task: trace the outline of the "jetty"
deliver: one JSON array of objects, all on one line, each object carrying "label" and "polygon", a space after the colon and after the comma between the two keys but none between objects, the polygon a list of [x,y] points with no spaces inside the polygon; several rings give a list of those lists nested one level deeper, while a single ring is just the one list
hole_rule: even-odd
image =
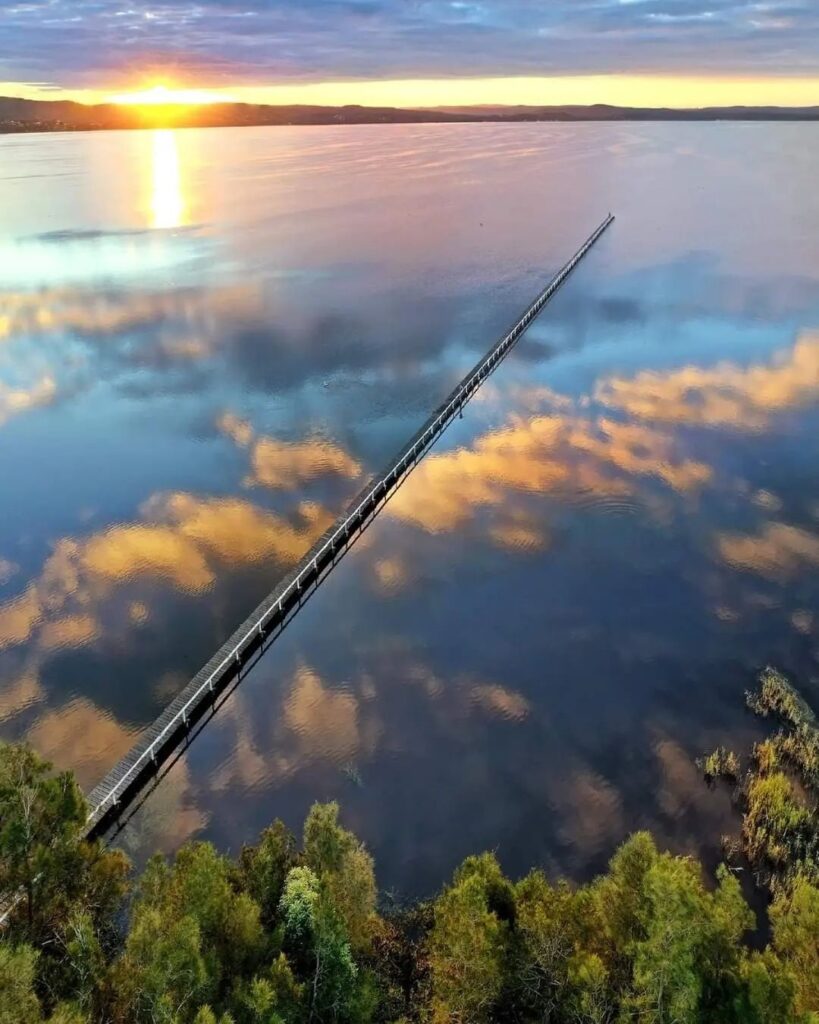
[{"label": "jetty", "polygon": [[614,220],[609,213],[512,326],[470,371],[382,472],[374,477],[352,503],[263,602],[246,619],[140,737],[134,746],[88,795],[87,836],[103,833],[120,815],[188,737],[191,730],[213,706],[257,654],[275,640],[304,602],[332,569],[451,422],[462,410]]}]

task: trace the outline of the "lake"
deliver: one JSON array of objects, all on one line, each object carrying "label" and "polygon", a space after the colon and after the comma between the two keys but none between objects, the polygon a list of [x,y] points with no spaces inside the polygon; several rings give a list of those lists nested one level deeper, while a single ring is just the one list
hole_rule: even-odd
[{"label": "lake", "polygon": [[720,742],[746,751],[763,730],[742,705],[759,667],[774,662],[817,704],[819,618],[819,201],[813,183],[819,136],[813,125],[707,124],[460,125],[231,129],[0,137],[0,679],[0,737],[23,739],[91,787],[517,315],[610,209],[618,219],[473,402],[117,836],[136,858],[202,836],[233,852],[276,815],[296,828],[313,799],[335,799],[375,854],[381,884],[409,894],[431,892],[466,853],[492,847],[513,874],[535,863],[575,878],[589,877],[632,829],[650,827],[665,845],[716,860],[721,834],[737,827],[726,795],[704,787],[693,759]]}]

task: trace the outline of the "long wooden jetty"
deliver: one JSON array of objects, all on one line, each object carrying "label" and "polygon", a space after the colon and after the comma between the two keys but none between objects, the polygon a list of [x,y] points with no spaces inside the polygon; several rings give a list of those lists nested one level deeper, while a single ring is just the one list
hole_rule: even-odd
[{"label": "long wooden jetty", "polygon": [[315,588],[365,528],[419,460],[463,408],[613,221],[610,213],[562,268],[561,268],[512,327],[472,369],[391,462],[386,471],[372,479],[348,508],[262,603],[248,617],[142,735],[134,746],[89,794],[88,836],[102,832],[125,808],[186,737],[193,725],[202,717],[262,646],[274,639],[300,607],[307,594]]}]

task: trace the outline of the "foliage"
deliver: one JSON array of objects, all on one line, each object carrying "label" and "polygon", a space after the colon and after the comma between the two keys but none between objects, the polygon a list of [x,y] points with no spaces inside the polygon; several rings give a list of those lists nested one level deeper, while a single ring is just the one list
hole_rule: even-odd
[{"label": "foliage", "polygon": [[[747,704],[760,716],[777,718],[782,726],[773,736],[755,745],[748,770],[734,793],[743,816],[740,850],[754,868],[758,881],[775,892],[788,888],[797,876],[805,876],[819,883],[819,723],[810,708],[787,679],[770,667],[760,674],[758,690],[747,695]],[[707,781],[722,776],[735,784],[740,777],[739,760],[735,753],[718,748],[700,763]]]},{"label": "foliage", "polygon": [[0,1024],[15,1024],[40,1020],[40,1006],[33,989],[37,962],[37,953],[29,946],[14,946],[5,941],[0,947]]},{"label": "foliage", "polygon": [[720,778],[724,778],[732,782],[737,782],[740,772],[740,760],[734,752],[720,746],[698,763],[708,781]]},{"label": "foliage", "polygon": [[171,860],[152,858],[126,901],[125,860],[81,839],[85,805],[71,778],[57,775],[25,748],[0,748],[0,871],[21,895],[0,942],[0,1024],[422,1024],[537,1024],[815,1024],[819,1016],[819,887],[810,867],[811,804],[791,777],[795,762],[773,740],[759,745],[750,777],[742,786],[748,847],[778,878],[770,910],[772,940],[766,950],[750,951],[744,940],[755,924],[734,873],[722,866],[710,880],[694,860],[660,851],[648,833],[636,833],[615,852],[605,874],[582,887],[552,882],[538,869],[513,883],[492,853],[467,858],[435,900],[379,915],[372,859],[356,836],[341,825],[336,804],[314,805],[306,819],[301,849],[283,823],[275,822],[233,863],[208,843],[189,843]]},{"label": "foliage", "polygon": [[466,860],[456,872],[453,884],[435,901],[434,922],[430,938],[430,964],[432,979],[434,1020],[460,1020],[478,1022],[492,1020],[503,987],[510,942],[510,907],[515,906],[512,890],[493,855],[485,854]]}]

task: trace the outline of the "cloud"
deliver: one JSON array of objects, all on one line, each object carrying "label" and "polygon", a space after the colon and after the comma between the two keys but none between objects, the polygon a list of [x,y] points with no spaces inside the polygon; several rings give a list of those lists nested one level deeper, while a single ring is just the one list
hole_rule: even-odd
[{"label": "cloud", "polygon": [[355,479],[363,473],[361,465],[332,441],[321,438],[311,438],[305,441],[287,442],[263,436],[256,439],[252,425],[227,411],[217,421],[217,427],[240,447],[250,447],[251,472],[244,481],[247,486],[261,486],[277,489],[294,490],[300,485],[328,475],[336,475],[349,479]]},{"label": "cloud", "polygon": [[249,422],[229,412],[224,412],[217,420],[217,428],[239,447],[248,447],[254,438],[254,430]]},{"label": "cloud", "polygon": [[98,263],[96,288],[59,285],[34,291],[3,290],[0,294],[0,341],[71,333],[84,340],[106,340],[116,335],[162,328],[157,343],[170,345],[170,354],[191,355],[182,344],[182,339],[203,333],[214,319],[224,317],[249,317],[260,313],[260,301],[257,291],[249,286],[220,286],[207,289],[185,288],[140,292],[111,289],[110,282],[100,280]]},{"label": "cloud", "polygon": [[[415,470],[411,479],[387,504],[387,514],[435,533],[452,530],[476,515],[479,509],[496,507],[508,513],[508,493],[589,493],[599,496],[621,496],[633,494],[638,477],[653,476],[679,492],[695,491],[710,480],[713,471],[706,464],[677,456],[672,438],[646,425],[623,424],[606,418],[595,421],[572,413],[521,418],[513,417],[507,426],[480,436],[470,448],[427,457]],[[546,543],[545,537],[537,537],[531,523],[506,522],[494,528],[501,542]]]},{"label": "cloud", "polygon": [[758,534],[725,533],[717,538],[718,551],[723,560],[735,568],[753,572],[767,578],[778,579],[794,576],[803,569],[819,567],[819,535],[801,528],[779,522],[768,522]]},{"label": "cloud", "polygon": [[175,853],[183,843],[192,838],[207,825],[209,815],[195,805],[195,786],[187,755],[183,753],[163,777],[160,784],[153,789],[117,839],[118,844],[137,859],[146,851],[156,852],[168,855]]},{"label": "cloud", "polygon": [[41,700],[43,694],[40,681],[36,674],[30,671],[25,671],[14,680],[7,680],[0,691],[0,723],[13,717]]},{"label": "cloud", "polygon": [[[330,524],[332,516],[318,504],[302,503],[295,524],[242,499],[203,499],[180,492],[154,495],[142,508],[143,521],[117,525],[83,539],[63,538],[57,541],[39,576],[20,594],[0,605],[0,649],[18,645],[34,637],[40,652],[63,646],[82,646],[105,632],[100,621],[118,590],[146,582],[165,586],[193,596],[211,589],[222,571],[266,563],[290,566]],[[129,601],[125,621],[136,626],[147,617],[147,605],[134,617],[134,603]]]},{"label": "cloud", "polygon": [[55,398],[57,390],[54,378],[49,375],[45,375],[29,387],[11,387],[0,380],[0,426],[15,416],[35,408],[50,404]]},{"label": "cloud", "polygon": [[12,579],[15,574],[19,571],[19,566],[9,560],[0,557],[0,586],[4,585]]},{"label": "cloud", "polygon": [[398,555],[393,555],[375,560],[372,567],[377,589],[381,592],[387,594],[394,593],[402,589],[410,577],[410,572],[405,559]]},{"label": "cloud", "polygon": [[522,721],[528,714],[530,710],[530,705],[527,699],[520,694],[509,689],[496,684],[479,684],[471,688],[470,697],[476,706],[489,715],[512,721]]},{"label": "cloud", "polygon": [[557,784],[550,788],[551,802],[560,821],[558,832],[563,841],[583,851],[585,855],[589,856],[620,841],[626,833],[626,823],[621,794],[609,781],[590,769],[579,766],[568,778],[561,778]]},{"label": "cloud", "polygon": [[354,479],[361,475],[362,469],[360,464],[332,442],[318,439],[293,443],[282,442],[271,438],[263,438],[257,442],[252,452],[252,473],[246,480],[251,484],[274,488],[295,489],[298,485],[328,474],[336,474],[349,479]]},{"label": "cloud", "polygon": [[358,699],[347,690],[337,690],[326,687],[316,672],[308,666],[301,665],[296,672],[291,689],[284,703],[283,720],[288,729],[297,737],[302,756],[329,760],[335,763],[341,763],[354,757],[359,748]]},{"label": "cloud", "polygon": [[753,431],[765,428],[773,415],[814,401],[819,395],[819,334],[809,333],[802,336],[790,350],[779,353],[770,364],[742,367],[728,361],[711,368],[690,366],[668,372],[644,371],[631,378],[612,378],[599,383],[594,397],[604,405],[624,411],[638,419],[659,422],[731,427],[735,429]]},{"label": "cloud", "polygon": [[65,706],[48,712],[39,718],[25,738],[44,757],[59,767],[70,768],[76,772],[81,783],[86,786],[95,783],[108,768],[128,752],[138,735],[138,730],[126,728],[87,700],[78,699]]},{"label": "cloud", "polygon": [[819,13],[811,0],[793,0],[775,7],[752,0],[549,0],[420,0],[410,3],[374,0],[154,0],[150,3],[100,3],[95,0],[14,0],[5,6],[0,28],[1,78],[92,86],[160,69],[184,79],[200,77],[210,82],[289,82],[359,78],[539,74],[681,68],[727,72],[815,72],[815,40],[819,31]]}]

